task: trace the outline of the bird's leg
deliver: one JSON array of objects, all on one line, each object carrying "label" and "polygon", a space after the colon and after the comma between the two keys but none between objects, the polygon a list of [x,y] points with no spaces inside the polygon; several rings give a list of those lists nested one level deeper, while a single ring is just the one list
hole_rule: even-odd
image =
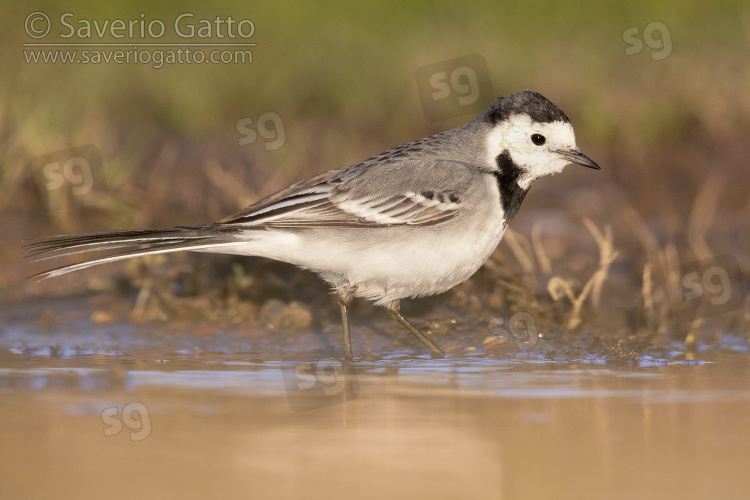
[{"label": "bird's leg", "polygon": [[339,303],[341,312],[343,332],[344,336],[345,359],[348,361],[352,361],[352,349],[348,317],[347,304],[340,296],[339,298]]},{"label": "bird's leg", "polygon": [[433,357],[443,357],[444,355],[443,351],[439,348],[429,339],[415,328],[409,321],[400,314],[400,302],[396,300],[384,305],[389,314],[403,326],[418,338],[431,350]]},{"label": "bird's leg", "polygon": [[341,312],[344,339],[345,357],[346,361],[351,361],[353,357],[352,354],[352,348],[347,308],[354,297],[356,287],[348,283],[344,283],[344,284],[336,288],[336,292]]}]

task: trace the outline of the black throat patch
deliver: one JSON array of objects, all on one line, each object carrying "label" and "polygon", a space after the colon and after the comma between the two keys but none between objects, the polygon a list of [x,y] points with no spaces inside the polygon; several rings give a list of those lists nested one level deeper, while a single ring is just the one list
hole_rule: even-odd
[{"label": "black throat patch", "polygon": [[501,154],[497,156],[496,161],[499,171],[493,172],[493,174],[496,178],[500,194],[500,199],[504,213],[506,226],[516,214],[528,190],[523,188],[518,184],[518,180],[523,172],[521,168],[513,162],[509,152],[505,149]]}]

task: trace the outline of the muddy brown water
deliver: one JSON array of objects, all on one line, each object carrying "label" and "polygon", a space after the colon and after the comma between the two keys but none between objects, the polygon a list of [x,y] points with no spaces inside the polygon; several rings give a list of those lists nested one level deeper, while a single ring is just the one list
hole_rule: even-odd
[{"label": "muddy brown water", "polygon": [[[2,304],[4,321],[0,334],[0,498],[428,498],[593,499],[750,498],[750,360],[746,337],[727,333],[720,342],[687,357],[677,346],[630,361],[612,360],[594,353],[550,357],[540,349],[517,350],[491,356],[481,350],[452,353],[444,359],[431,359],[419,345],[384,346],[374,355],[344,365],[335,338],[321,348],[320,335],[300,335],[297,341],[265,335],[238,335],[236,331],[181,331],[165,323],[95,325],[84,314],[59,321],[39,321],[39,311],[50,305],[23,306]],[[60,307],[85,310],[88,303],[69,300]],[[354,349],[365,347],[360,337]]]}]

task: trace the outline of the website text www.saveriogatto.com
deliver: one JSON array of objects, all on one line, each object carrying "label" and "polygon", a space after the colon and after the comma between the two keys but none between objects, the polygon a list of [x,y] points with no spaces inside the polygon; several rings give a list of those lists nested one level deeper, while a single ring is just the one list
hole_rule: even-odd
[{"label": "website text www.saveriogatto.com", "polygon": [[26,17],[24,28],[31,41],[23,43],[23,54],[27,64],[145,64],[158,69],[171,64],[249,64],[253,62],[252,50],[257,44],[250,41],[255,33],[255,25],[250,19],[236,19],[231,16],[208,18],[197,18],[193,13],[182,13],[170,21],[149,18],[144,12],[132,19],[95,19],[77,18],[72,12],[64,13],[54,20],[42,12],[33,12]]}]

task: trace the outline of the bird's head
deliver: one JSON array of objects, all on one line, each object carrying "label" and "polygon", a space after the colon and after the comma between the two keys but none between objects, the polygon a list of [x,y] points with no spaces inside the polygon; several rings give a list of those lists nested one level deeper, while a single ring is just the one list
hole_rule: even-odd
[{"label": "bird's head", "polygon": [[573,163],[596,169],[601,167],[578,150],[572,125],[566,115],[555,105],[539,93],[527,90],[500,98],[476,118],[490,127],[486,140],[486,148],[489,163],[498,170],[517,169],[517,182],[524,189],[528,189],[532,181],[542,176],[558,173],[568,164]]}]

